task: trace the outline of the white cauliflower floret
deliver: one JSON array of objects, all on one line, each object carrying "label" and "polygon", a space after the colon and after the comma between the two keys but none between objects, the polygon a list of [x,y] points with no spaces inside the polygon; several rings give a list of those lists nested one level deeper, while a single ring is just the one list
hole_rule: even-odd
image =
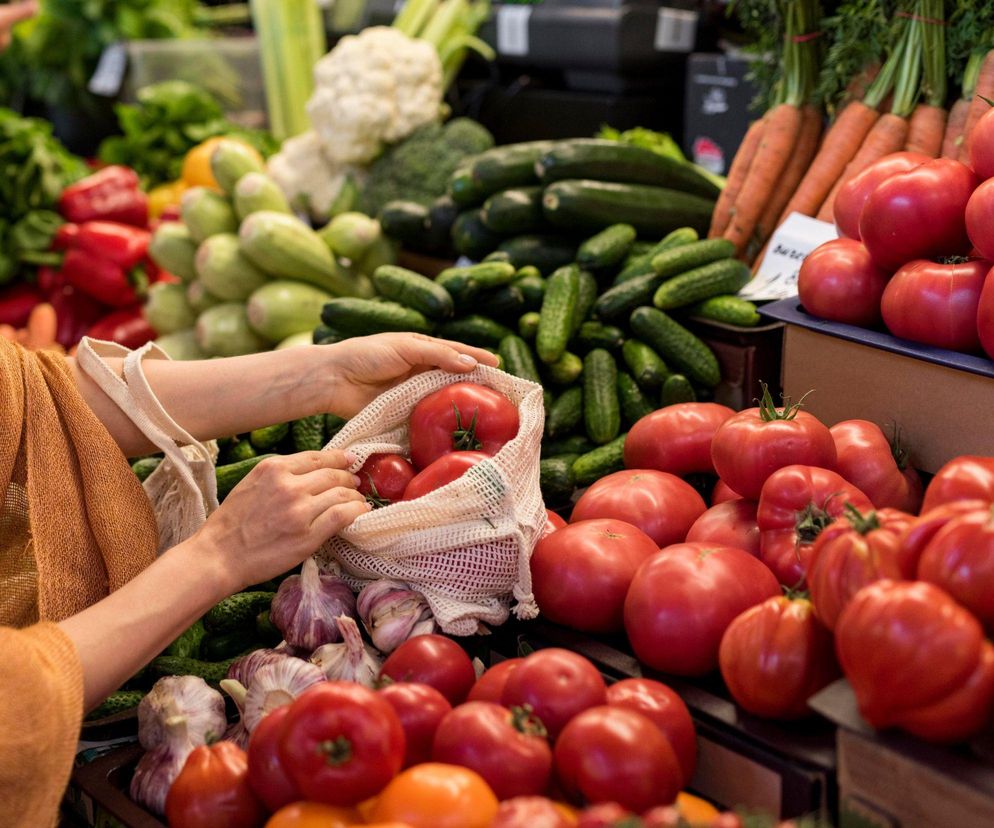
[{"label": "white cauliflower floret", "polygon": [[280,152],[270,158],[267,166],[268,172],[281,188],[292,205],[309,213],[314,220],[321,221],[327,219],[331,207],[349,178],[356,179],[357,171],[351,166],[334,162],[324,153],[321,140],[313,130],[283,141]]},{"label": "white cauliflower floret", "polygon": [[307,105],[307,112],[329,159],[334,162],[364,164],[374,159],[382,150],[384,144],[402,140],[419,127],[437,118],[442,100],[442,70],[438,54],[431,45],[411,38],[390,27],[372,27],[357,35],[344,37],[333,50],[315,65],[315,91]]}]

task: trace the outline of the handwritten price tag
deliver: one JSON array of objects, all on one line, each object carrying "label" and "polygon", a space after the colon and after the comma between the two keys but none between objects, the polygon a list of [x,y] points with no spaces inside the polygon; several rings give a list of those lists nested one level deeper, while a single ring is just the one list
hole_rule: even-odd
[{"label": "handwritten price tag", "polygon": [[754,301],[778,300],[797,295],[797,280],[801,264],[808,254],[823,243],[838,237],[836,226],[795,212],[790,215],[772,236],[764,258],[755,276],[739,293],[740,297]]}]

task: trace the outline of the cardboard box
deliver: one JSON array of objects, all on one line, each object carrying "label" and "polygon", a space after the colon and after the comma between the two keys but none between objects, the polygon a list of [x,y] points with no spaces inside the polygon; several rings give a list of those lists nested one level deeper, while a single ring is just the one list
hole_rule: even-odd
[{"label": "cardboard box", "polygon": [[839,680],[814,697],[811,703],[814,708],[838,725],[838,760],[839,828],[988,828],[994,824],[994,766],[980,756],[977,749],[931,745],[899,732],[878,734],[867,726],[859,715],[852,689],[845,680]]},{"label": "cardboard box", "polygon": [[810,390],[814,391],[805,401],[805,409],[830,425],[846,419],[869,419],[888,431],[896,424],[901,430],[902,443],[909,449],[912,465],[932,474],[953,457],[961,455],[994,455],[994,431],[986,426],[994,406],[994,363],[989,359],[911,343],[884,333],[817,319],[803,312],[796,297],[763,307],[763,314],[786,323],[783,348],[782,377],[783,392],[796,400]]}]

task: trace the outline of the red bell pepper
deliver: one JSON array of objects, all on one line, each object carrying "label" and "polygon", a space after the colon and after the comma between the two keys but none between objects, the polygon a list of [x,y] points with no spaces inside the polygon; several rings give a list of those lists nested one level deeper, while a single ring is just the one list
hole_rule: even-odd
[{"label": "red bell pepper", "polygon": [[10,325],[15,328],[22,328],[26,325],[32,309],[44,300],[44,296],[38,289],[31,285],[25,284],[15,284],[0,291],[0,324]]},{"label": "red bell pepper", "polygon": [[68,222],[63,224],[57,229],[52,241],[52,249],[58,251],[63,251],[76,246],[80,229],[80,225]]},{"label": "red bell pepper", "polygon": [[105,221],[91,221],[79,225],[73,241],[69,246],[78,248],[93,255],[110,261],[127,271],[140,264],[147,257],[150,235],[148,231],[120,223]]},{"label": "red bell pepper", "polygon": [[62,271],[68,283],[81,292],[111,307],[120,308],[135,304],[139,300],[139,296],[130,280],[127,271],[109,259],[100,258],[77,248],[66,252],[63,262]]},{"label": "red bell pepper", "polygon": [[68,349],[77,343],[97,321],[107,314],[106,308],[94,299],[68,285],[63,285],[48,294],[48,300],[55,310],[57,319],[56,340],[59,344]]},{"label": "red bell pepper", "polygon": [[128,348],[132,349],[140,347],[156,337],[156,333],[142,315],[142,308],[138,306],[115,311],[92,325],[86,335],[95,339],[116,342]]},{"label": "red bell pepper", "polygon": [[115,221],[138,227],[146,227],[148,220],[148,198],[141,190],[137,174],[128,167],[113,165],[105,168],[64,189],[59,199],[59,210],[67,220],[78,223],[96,220]]},{"label": "red bell pepper", "polygon": [[45,296],[49,298],[66,284],[66,280],[61,271],[53,267],[47,266],[42,266],[38,268],[37,279],[37,283],[38,287]]}]

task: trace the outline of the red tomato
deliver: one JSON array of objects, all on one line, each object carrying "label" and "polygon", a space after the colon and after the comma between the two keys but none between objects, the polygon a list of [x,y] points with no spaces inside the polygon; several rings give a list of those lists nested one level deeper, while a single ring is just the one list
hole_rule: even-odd
[{"label": "red tomato", "polygon": [[460,451],[446,454],[425,468],[414,477],[406,487],[402,500],[407,501],[421,497],[456,480],[472,467],[485,460],[489,459],[490,455],[477,451]]},{"label": "red tomato", "polygon": [[994,516],[990,505],[953,520],[940,530],[922,552],[917,571],[918,579],[936,584],[972,613],[989,631],[994,629]]},{"label": "red tomato", "polygon": [[840,616],[836,630],[836,650],[841,666],[854,691],[863,717],[875,728],[899,727],[927,741],[954,742],[966,739],[986,725],[994,703],[994,647],[984,640],[983,628],[975,618],[938,587],[925,582],[900,582],[884,580],[867,586],[856,595]]},{"label": "red tomato", "polygon": [[624,444],[624,461],[627,469],[652,469],[680,476],[696,472],[714,472],[710,447],[714,433],[722,423],[734,414],[733,409],[713,403],[682,403],[664,407],[640,419],[630,430]]},{"label": "red tomato", "polygon": [[946,463],[936,474],[928,486],[922,506],[923,514],[940,505],[960,500],[977,499],[994,503],[994,457],[960,456]]},{"label": "red tomato", "polygon": [[440,724],[434,739],[432,761],[467,767],[481,775],[501,801],[516,796],[541,795],[549,785],[552,767],[552,754],[544,725],[526,709],[516,708],[511,710],[491,702],[466,702],[446,715]]},{"label": "red tomato", "polygon": [[801,410],[798,404],[775,407],[768,389],[764,386],[760,407],[744,410],[726,421],[715,435],[712,445],[712,454],[718,476],[743,498],[758,500],[767,479],[780,468],[794,464],[834,468],[836,460],[835,446],[828,428],[815,417]]},{"label": "red tomato", "polygon": [[984,180],[994,177],[994,116],[991,116],[991,109],[979,118],[967,139],[970,165],[980,179]]},{"label": "red tomato", "polygon": [[874,327],[880,324],[880,302],[890,274],[875,265],[866,249],[860,242],[845,237],[823,243],[808,255],[801,264],[798,279],[798,294],[805,311],[816,317],[864,327]]},{"label": "red tomato", "polygon": [[519,416],[516,406],[501,393],[485,386],[467,382],[457,382],[428,395],[416,405],[410,417],[410,433],[411,459],[416,467],[423,470],[445,454],[456,451],[481,451],[488,455],[494,455],[519,432]]},{"label": "red tomato", "polygon": [[834,203],[834,219],[841,235],[858,240],[860,236],[859,227],[860,216],[870,193],[885,180],[896,174],[905,172],[931,160],[930,156],[914,152],[896,152],[883,157],[868,166],[860,173],[847,181],[838,191]]},{"label": "red tomato", "polygon": [[354,805],[379,792],[402,768],[405,750],[404,732],[400,720],[389,703],[372,691],[352,682],[327,681],[309,688],[290,705],[279,744],[279,754],[287,773],[305,799],[332,805]]},{"label": "red tomato", "polygon": [[743,498],[723,481],[719,479],[716,483],[712,491],[711,500],[711,505],[715,506],[728,501]]},{"label": "red tomato", "polygon": [[555,747],[555,759],[557,775],[567,794],[593,803],[614,801],[623,807],[639,812],[656,805],[669,804],[675,800],[683,780],[683,774],[670,743],[648,718],[631,710],[605,705],[589,709],[575,717],[564,729]]},{"label": "red tomato", "polygon": [[376,506],[384,506],[402,499],[407,486],[416,475],[416,471],[407,459],[400,455],[392,454],[374,454],[369,457],[357,473],[361,481],[357,490]]},{"label": "red tomato", "polygon": [[917,471],[908,465],[907,452],[897,444],[892,445],[877,424],[864,420],[846,420],[829,428],[836,446],[837,458],[836,469],[842,477],[857,487],[869,497],[875,508],[890,508],[917,514],[922,502],[923,486]]},{"label": "red tomato", "polygon": [[816,620],[810,600],[777,596],[747,610],[729,625],[721,641],[719,660],[722,676],[735,701],[747,711],[761,717],[776,719],[796,719],[810,714],[806,701],[840,675],[833,653],[832,635]]},{"label": "red tomato", "polygon": [[700,516],[690,529],[686,538],[687,542],[698,542],[711,543],[738,548],[758,557],[760,553],[760,532],[756,519],[758,503],[740,498],[727,501],[711,507]]},{"label": "red tomato", "polygon": [[968,235],[974,247],[984,259],[990,260],[994,258],[994,180],[987,180],[980,184],[971,196],[966,206],[965,219]]},{"label": "red tomato", "polygon": [[560,808],[550,800],[541,796],[523,796],[509,799],[501,803],[496,815],[489,828],[573,828],[575,823],[568,819]]},{"label": "red tomato", "polygon": [[914,578],[914,571],[907,567],[901,551],[902,539],[914,520],[911,515],[892,509],[884,509],[864,514],[847,507],[844,516],[836,519],[820,533],[812,548],[808,565],[807,579],[812,601],[819,620],[830,630],[834,630],[839,616],[844,608],[858,591],[869,583],[887,578],[897,580]]},{"label": "red tomato", "polygon": [[386,677],[396,682],[409,682],[426,684],[436,689],[454,706],[464,701],[469,691],[476,682],[476,676],[470,658],[459,644],[441,635],[430,634],[417,636],[404,642],[386,658],[380,670],[380,678]]},{"label": "red tomato", "polygon": [[488,701],[501,704],[501,699],[509,674],[523,662],[524,658],[511,658],[497,663],[486,670],[474,684],[467,697],[467,701]]},{"label": "red tomato", "polygon": [[405,735],[405,751],[403,767],[408,767],[431,760],[432,747],[436,731],[441,721],[452,709],[452,705],[438,690],[426,684],[399,682],[389,684],[379,689],[378,694],[389,703],[398,717]]},{"label": "red tomato", "polygon": [[587,632],[616,632],[623,629],[623,605],[630,582],[639,565],[648,557],[660,551],[658,545],[640,529],[618,520],[602,519],[576,522],[540,540],[534,550],[531,561],[533,592],[540,610],[550,621]]},{"label": "red tomato", "polygon": [[977,324],[979,302],[986,274],[990,268],[990,264],[979,259],[949,265],[925,260],[914,260],[900,268],[888,284],[881,300],[881,311],[886,328],[895,336],[928,345],[966,352],[978,351],[980,347]]},{"label": "red tomato", "polygon": [[274,812],[287,805],[300,799],[300,795],[294,784],[285,771],[279,752],[279,745],[286,716],[289,711],[289,705],[283,705],[267,713],[253,731],[249,741],[247,755],[249,781],[255,793],[270,812]]},{"label": "red tomato", "polygon": [[676,692],[663,683],[651,679],[633,678],[619,681],[609,686],[607,692],[607,702],[609,706],[627,708],[644,715],[658,727],[673,748],[682,772],[682,786],[688,785],[696,767],[697,749],[695,728],[687,706]]},{"label": "red tomato", "polygon": [[529,705],[545,726],[551,739],[555,740],[566,724],[576,715],[589,708],[606,703],[606,686],[601,675],[589,660],[575,653],[559,648],[548,648],[529,654],[509,676],[500,701],[506,707]]},{"label": "red tomato", "polygon": [[843,513],[847,502],[860,511],[872,511],[872,505],[866,495],[833,471],[811,466],[791,465],[777,471],[764,485],[757,513],[757,521],[761,532],[760,557],[784,586],[795,588],[803,584],[813,543],[822,529]]},{"label": "red tomato", "polygon": [[545,528],[543,532],[543,537],[567,526],[567,522],[559,514],[548,509],[546,509],[547,520]]},{"label": "red tomato", "polygon": [[780,593],[780,587],[767,567],[746,552],[735,548],[701,543],[686,543],[669,547],[646,561],[635,574],[624,607],[625,627],[634,653],[643,663],[656,670],[681,675],[703,675],[717,668],[720,638],[732,620],[748,608]]},{"label": "red tomato", "polygon": [[706,509],[703,499],[689,484],[672,474],[651,470],[628,470],[614,473],[602,478],[589,487],[576,503],[570,518],[571,523],[600,518],[609,518],[626,522],[640,529],[660,547],[683,541],[694,522]]},{"label": "red tomato", "polygon": [[249,782],[246,753],[232,742],[222,741],[209,746],[199,746],[190,753],[181,771],[170,788],[166,799],[165,812],[169,825],[178,828],[252,828],[265,823],[265,810],[255,795]]},{"label": "red tomato", "polygon": [[994,280],[991,276],[992,269],[985,278],[978,305],[977,322],[978,337],[982,348],[988,356],[994,359]]},{"label": "red tomato", "polygon": [[900,547],[900,570],[917,574],[921,554],[938,532],[954,519],[978,510],[989,508],[990,503],[982,500],[956,500],[922,512],[921,516],[915,519],[902,536]]},{"label": "red tomato", "polygon": [[941,158],[929,161],[906,172],[891,176],[876,187],[866,200],[860,220],[860,235],[874,262],[889,273],[914,260],[962,254],[969,250],[964,217],[966,205],[978,182],[973,172],[965,165],[952,159]]}]

